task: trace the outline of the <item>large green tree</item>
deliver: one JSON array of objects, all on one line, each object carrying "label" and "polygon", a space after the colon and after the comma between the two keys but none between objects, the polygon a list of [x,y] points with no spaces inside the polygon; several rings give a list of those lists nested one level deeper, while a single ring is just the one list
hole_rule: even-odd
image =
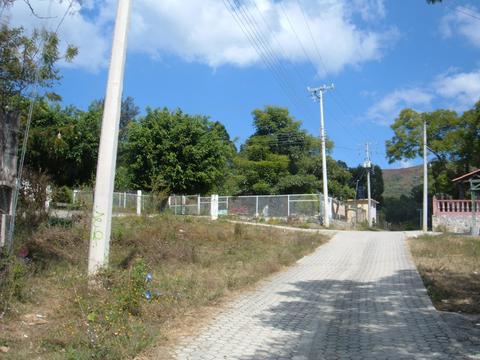
[{"label": "large green tree", "polygon": [[429,151],[435,157],[430,161],[433,179],[432,184],[434,192],[456,195],[451,179],[457,175],[462,174],[480,166],[480,158],[479,154],[480,148],[480,101],[472,109],[460,115],[450,110],[440,110],[422,113],[409,109],[403,109],[391,127],[394,133],[393,137],[386,142],[387,156],[390,162],[400,160],[413,159],[422,156],[423,137],[423,122],[427,123],[427,140]]},{"label": "large green tree", "polygon": [[[321,180],[322,174],[321,159],[319,155],[320,141],[301,128],[302,123],[291,116],[287,108],[268,106],[263,109],[257,109],[252,112],[255,132],[245,143],[242,147],[236,162],[241,181],[239,189],[242,194],[270,194],[313,193],[318,192],[322,184]],[[351,176],[345,164],[334,160],[328,155],[329,189],[332,195],[339,197],[346,198],[353,195],[352,188],[348,186],[348,180]],[[333,148],[333,143],[328,140],[328,149]]]},{"label": "large green tree", "polygon": [[126,156],[132,187],[137,189],[150,190],[160,190],[177,193],[209,193],[219,188],[230,170],[229,166],[235,150],[223,126],[217,122],[213,122],[204,116],[192,116],[184,113],[180,110],[171,111],[165,109],[147,109],[147,114],[136,122],[130,123],[128,129],[128,140],[126,144]]},{"label": "large green tree", "polygon": [[[69,46],[64,55],[59,52],[59,40],[56,33],[45,31],[35,31],[30,34],[26,33],[23,28],[13,28],[3,23],[0,27],[0,197],[2,201],[0,212],[10,213],[11,198],[17,177],[17,155],[19,135],[22,131],[21,123],[25,124],[28,116],[27,110],[29,102],[27,97],[34,95],[31,90],[35,88],[46,89],[50,88],[60,77],[57,65],[58,61],[63,58],[69,62],[78,53],[76,48]],[[3,1],[1,6],[8,6],[7,2]]]},{"label": "large green tree", "polygon": [[52,103],[44,99],[36,103],[28,144],[29,150],[26,157],[26,163],[30,168],[47,173],[57,185],[66,185],[71,186],[87,184],[91,184],[95,172],[98,149],[101,118],[101,111],[94,102],[86,112],[71,106],[63,108],[57,103]]}]

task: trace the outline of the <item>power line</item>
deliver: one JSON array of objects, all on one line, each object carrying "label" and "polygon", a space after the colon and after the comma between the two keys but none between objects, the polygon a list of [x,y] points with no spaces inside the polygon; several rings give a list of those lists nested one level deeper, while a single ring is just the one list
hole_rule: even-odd
[{"label": "power line", "polygon": [[450,7],[452,6],[446,6],[453,10],[459,13],[461,13],[477,20],[480,20],[480,17],[473,13],[468,9],[462,6],[459,6],[455,8]]},{"label": "power line", "polygon": [[[309,33],[311,38],[318,57],[323,68],[324,74],[328,76],[328,71],[324,60],[322,56],[308,21],[308,19],[305,11],[299,0],[296,0],[298,6],[301,12],[307,29]],[[320,77],[321,76],[311,57],[307,51],[306,51],[305,47],[293,25],[283,4],[281,2],[281,8],[283,13],[287,19],[287,21],[302,49],[307,59],[315,73]],[[343,106],[337,99],[337,95],[341,99],[340,92],[338,91],[332,95],[333,100],[335,101],[337,106],[341,109],[344,114],[348,115]],[[350,129],[345,126],[342,121],[338,121],[339,125],[345,130],[349,131]],[[361,133],[367,138],[369,137],[359,128]],[[359,137],[355,137],[360,141],[361,140]]]},{"label": "power line", "polygon": [[[255,8],[260,16],[267,29],[271,34],[273,39],[282,53],[283,58],[288,59],[288,57],[287,53],[284,48],[278,40],[276,36],[275,31],[273,31],[257,5],[255,0],[246,0],[253,4]],[[296,66],[292,66],[295,71],[298,77],[302,82],[305,86],[307,83],[305,74],[302,74]]]},{"label": "power line", "polygon": [[324,61],[322,57],[314,37],[310,26],[309,25],[305,12],[301,4],[302,3],[298,0],[296,1],[301,11],[304,20],[313,43],[320,61],[324,69],[325,75],[328,75],[327,69]]},{"label": "power line", "polygon": [[280,67],[279,70],[280,61],[276,58],[274,53],[269,46],[268,43],[262,36],[256,25],[249,15],[245,11],[244,6],[239,3],[238,0],[233,0],[233,5],[230,0],[224,0],[224,4],[228,10],[232,15],[261,59],[274,75],[291,103],[300,109],[305,110],[300,103],[294,90],[291,85],[285,70]]}]

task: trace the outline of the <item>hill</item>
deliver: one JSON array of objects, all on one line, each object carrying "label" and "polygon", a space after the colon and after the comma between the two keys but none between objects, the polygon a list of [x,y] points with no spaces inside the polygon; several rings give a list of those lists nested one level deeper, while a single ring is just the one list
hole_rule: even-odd
[{"label": "hill", "polygon": [[384,190],[383,197],[385,198],[389,197],[398,198],[402,195],[410,196],[411,189],[416,186],[422,183],[422,164],[414,167],[395,169],[383,169]]}]

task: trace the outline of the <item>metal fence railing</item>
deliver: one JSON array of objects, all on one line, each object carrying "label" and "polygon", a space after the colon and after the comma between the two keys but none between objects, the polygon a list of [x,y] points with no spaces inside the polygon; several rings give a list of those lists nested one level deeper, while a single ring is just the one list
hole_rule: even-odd
[{"label": "metal fence railing", "polygon": [[[112,209],[112,213],[135,213],[139,214],[146,213],[154,213],[162,211],[162,201],[151,194],[138,191],[136,193],[128,192],[113,192]],[[73,190],[73,204],[89,208],[93,206],[94,195],[92,191],[78,190]]]},{"label": "metal fence railing", "polygon": [[[323,219],[323,194],[315,194],[262,195],[228,196],[218,196],[218,216],[233,216],[249,218],[282,218]],[[114,214],[125,213],[149,214],[158,213],[166,209],[176,215],[212,216],[212,196],[190,195],[172,195],[168,197],[168,201],[163,201],[150,194],[139,191],[135,193],[129,192],[113,192],[113,206],[112,210]],[[345,202],[329,197],[328,215],[331,219],[346,222],[362,222],[366,220],[366,210],[358,206],[353,201]],[[93,191],[74,190],[73,203],[86,208],[93,206]]]},{"label": "metal fence railing", "polygon": [[[323,218],[323,194],[290,194],[288,195],[256,195],[234,196],[219,196],[218,201],[218,216],[236,216],[252,218],[289,218],[293,217],[300,218]],[[211,197],[206,197],[198,195],[173,195],[169,197],[168,206],[173,213],[179,215],[209,215],[211,211]],[[362,222],[366,217],[366,211],[360,208],[353,203],[346,203],[336,199],[329,198],[329,217],[332,219],[347,222]]]}]

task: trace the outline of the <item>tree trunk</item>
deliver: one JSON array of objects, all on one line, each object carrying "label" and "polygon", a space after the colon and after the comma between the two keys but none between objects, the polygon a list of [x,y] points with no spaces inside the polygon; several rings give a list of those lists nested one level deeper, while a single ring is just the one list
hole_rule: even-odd
[{"label": "tree trunk", "polygon": [[11,112],[0,109],[0,214],[11,214],[11,201],[17,175],[18,146],[19,120],[19,116],[17,112]]}]

